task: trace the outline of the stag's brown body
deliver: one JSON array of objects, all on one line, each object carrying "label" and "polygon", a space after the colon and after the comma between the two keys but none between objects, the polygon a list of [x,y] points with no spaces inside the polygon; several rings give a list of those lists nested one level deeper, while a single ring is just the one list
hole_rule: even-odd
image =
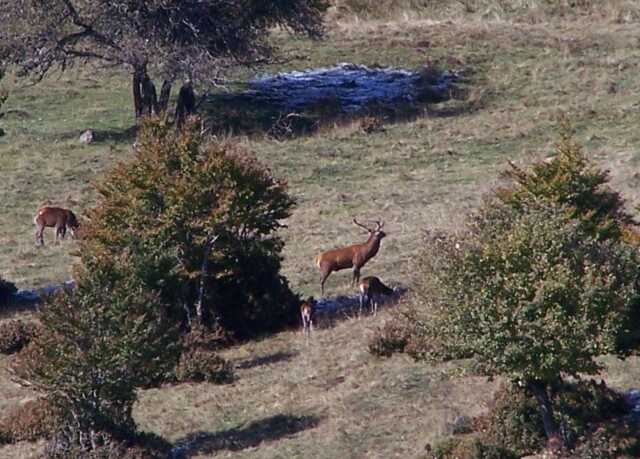
[{"label": "stag's brown body", "polygon": [[313,329],[313,321],[315,313],[315,301],[313,297],[309,297],[301,306],[300,309],[303,328],[303,332],[306,334],[310,334]]},{"label": "stag's brown body", "polygon": [[370,259],[378,253],[381,241],[386,235],[381,229],[384,223],[376,222],[376,229],[371,229],[366,227],[357,222],[354,217],[354,223],[359,226],[365,228],[369,233],[369,238],[365,243],[352,245],[345,247],[332,250],[322,253],[316,257],[316,264],[321,271],[322,275],[321,280],[321,291],[324,296],[324,285],[326,280],[333,271],[337,271],[343,269],[353,268],[353,274],[352,285],[359,281],[360,275],[360,270],[366,263]]},{"label": "stag's brown body", "polygon": [[38,210],[34,219],[34,223],[36,226],[36,245],[44,245],[43,231],[47,227],[54,227],[56,232],[54,241],[58,242],[59,237],[64,239],[68,228],[73,235],[75,230],[80,226],[75,215],[71,210],[58,207],[44,206]]},{"label": "stag's brown body", "polygon": [[387,286],[378,278],[374,276],[369,276],[364,278],[359,282],[360,300],[360,307],[359,314],[361,315],[363,307],[364,306],[368,307],[375,317],[377,310],[379,300],[382,295],[392,295],[396,292]]}]

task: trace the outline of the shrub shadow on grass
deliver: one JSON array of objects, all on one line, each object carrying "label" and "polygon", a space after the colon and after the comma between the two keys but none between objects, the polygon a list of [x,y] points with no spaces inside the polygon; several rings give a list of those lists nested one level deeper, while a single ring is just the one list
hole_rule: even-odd
[{"label": "shrub shadow on grass", "polygon": [[368,133],[383,130],[381,125],[412,121],[426,113],[437,113],[441,109],[432,105],[455,99],[461,113],[465,112],[469,103],[468,90],[457,85],[468,83],[468,79],[457,72],[450,72],[435,68],[424,68],[420,71],[388,68],[371,68],[350,64],[339,64],[334,67],[286,73],[255,79],[234,91],[207,95],[203,100],[201,111],[211,132],[250,135],[262,134],[277,138],[289,138],[312,134],[323,127],[360,122],[364,131]]},{"label": "shrub shadow on grass", "polygon": [[185,459],[200,454],[213,454],[220,450],[237,451],[257,446],[264,442],[277,440],[297,433],[306,430],[314,428],[319,424],[321,419],[317,417],[304,415],[302,416],[280,414],[252,422],[241,427],[237,427],[216,433],[206,432],[197,432],[177,441],[172,453],[172,459]]},{"label": "shrub shadow on grass", "polygon": [[288,361],[299,354],[296,352],[277,352],[272,354],[261,356],[241,361],[239,363],[235,364],[235,368],[238,369],[245,370],[260,366],[273,364],[285,361]]}]

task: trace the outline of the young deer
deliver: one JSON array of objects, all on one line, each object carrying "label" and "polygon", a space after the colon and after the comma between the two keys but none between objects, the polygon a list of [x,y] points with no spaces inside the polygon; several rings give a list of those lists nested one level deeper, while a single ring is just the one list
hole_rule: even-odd
[{"label": "young deer", "polygon": [[386,235],[382,230],[384,222],[375,221],[376,226],[373,230],[361,224],[354,218],[353,223],[367,230],[369,234],[369,238],[365,243],[352,245],[332,250],[322,253],[316,257],[316,264],[322,272],[321,283],[321,287],[322,295],[324,295],[324,285],[326,280],[333,271],[337,271],[342,269],[353,268],[353,274],[352,285],[359,281],[360,275],[360,270],[366,263],[370,259],[376,255],[379,249],[381,241]]},{"label": "young deer", "polygon": [[43,234],[45,227],[55,227],[55,241],[58,242],[59,237],[64,239],[68,228],[73,236],[79,225],[79,223],[75,215],[71,210],[57,207],[45,206],[39,209],[34,219],[34,223],[36,226],[36,245],[44,245],[44,241]]},{"label": "young deer", "polygon": [[313,320],[315,313],[315,301],[313,297],[309,297],[305,302],[303,302],[300,308],[303,328],[303,333],[309,335],[313,329]]},{"label": "young deer", "polygon": [[369,276],[362,279],[359,283],[359,288],[360,294],[359,298],[360,302],[359,317],[362,313],[363,306],[368,306],[370,310],[375,317],[377,313],[378,301],[382,295],[387,295],[387,296],[395,294],[395,290],[388,287],[377,277],[373,276]]}]

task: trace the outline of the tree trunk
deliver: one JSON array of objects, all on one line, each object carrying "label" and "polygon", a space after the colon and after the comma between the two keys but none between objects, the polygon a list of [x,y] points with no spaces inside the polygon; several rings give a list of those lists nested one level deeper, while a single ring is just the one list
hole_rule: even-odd
[{"label": "tree trunk", "polygon": [[134,107],[136,122],[141,118],[142,114],[142,106],[143,106],[141,90],[141,82],[142,78],[140,69],[134,69],[132,81],[132,88],[134,103]]},{"label": "tree trunk", "polygon": [[[203,308],[203,304],[207,273],[208,275],[208,270],[209,254],[214,244],[219,237],[218,235],[214,236],[209,236],[205,244],[203,260],[201,272],[199,294],[196,306],[196,315],[200,325],[204,325],[209,313]],[[218,314],[214,311],[212,328],[215,329],[219,326]]]},{"label": "tree trunk", "polygon": [[179,93],[176,106],[175,121],[178,128],[180,128],[189,115],[193,114],[195,110],[195,95],[190,81],[186,81],[182,86]]},{"label": "tree trunk", "polygon": [[556,444],[560,446],[565,446],[553,416],[553,408],[548,395],[547,386],[542,380],[530,380],[527,385],[536,399],[542,418],[544,428],[549,444]]},{"label": "tree trunk", "polygon": [[164,80],[161,89],[158,101],[158,113],[162,113],[167,111],[171,91],[172,87],[172,83],[168,80]]},{"label": "tree trunk", "polygon": [[158,113],[158,106],[157,95],[155,86],[145,71],[141,84],[142,95],[143,105],[143,116],[149,116]]}]

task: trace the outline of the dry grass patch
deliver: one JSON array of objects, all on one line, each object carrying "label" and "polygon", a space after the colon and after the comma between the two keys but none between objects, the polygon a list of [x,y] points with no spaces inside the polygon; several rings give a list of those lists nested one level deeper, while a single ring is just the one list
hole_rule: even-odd
[{"label": "dry grass patch", "polygon": [[[315,329],[308,341],[300,331],[283,333],[259,342],[245,344],[222,353],[223,357],[235,363],[238,380],[231,385],[223,386],[185,384],[169,388],[145,391],[136,409],[136,419],[142,429],[152,431],[180,444],[191,440],[190,457],[210,457],[215,454],[232,454],[236,457],[390,457],[397,454],[415,458],[427,443],[450,432],[450,424],[459,415],[475,415],[482,412],[497,384],[476,377],[458,378],[453,366],[428,367],[403,357],[386,360],[376,359],[368,353],[366,342],[378,321],[370,317],[337,322],[334,328]],[[377,319],[385,319],[388,312],[382,312]]]}]

